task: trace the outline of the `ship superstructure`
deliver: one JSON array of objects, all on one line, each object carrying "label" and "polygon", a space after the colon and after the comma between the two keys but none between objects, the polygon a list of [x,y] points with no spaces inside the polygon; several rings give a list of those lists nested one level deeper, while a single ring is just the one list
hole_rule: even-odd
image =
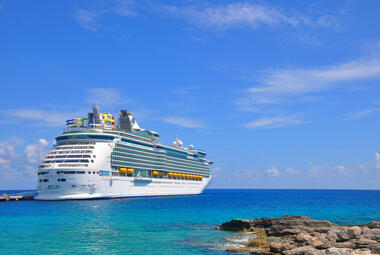
[{"label": "ship superstructure", "polygon": [[177,137],[171,146],[159,143],[159,134],[153,131],[140,128],[131,112],[127,110],[120,110],[117,124],[111,113],[100,113],[99,107],[94,106],[88,117],[71,119],[66,122],[66,127],[62,133],[55,138],[56,143],[40,164],[38,172],[37,199],[42,200],[82,199],[172,195],[200,194],[211,180],[210,167],[212,162],[206,159],[206,152],[196,149],[191,145],[187,148],[183,147],[182,141]]}]

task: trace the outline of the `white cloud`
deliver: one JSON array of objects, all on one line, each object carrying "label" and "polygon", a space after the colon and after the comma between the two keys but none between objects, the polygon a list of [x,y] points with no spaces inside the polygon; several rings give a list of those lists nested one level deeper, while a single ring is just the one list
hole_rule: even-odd
[{"label": "white cloud", "polygon": [[46,155],[48,143],[46,139],[41,138],[35,143],[23,145],[19,139],[13,139],[9,141],[0,143],[0,189],[19,188],[34,187],[38,165],[45,153]]},{"label": "white cloud", "polygon": [[53,110],[41,109],[21,109],[7,110],[6,113],[9,118],[6,123],[18,122],[22,121],[23,123],[32,122],[34,125],[48,127],[62,127],[66,124],[66,120],[71,119],[77,117],[87,117],[87,112],[92,109],[88,106],[94,103],[103,107],[109,107],[121,105],[128,103],[129,99],[124,96],[121,90],[113,88],[92,88],[87,90],[87,95],[86,102],[81,102],[85,104],[88,103],[85,110],[81,112],[79,111],[69,111],[65,112]]},{"label": "white cloud", "polygon": [[88,10],[78,8],[72,17],[85,29],[95,31],[101,26],[99,22],[111,15],[127,17],[135,17],[141,12],[155,15],[157,14],[170,16],[176,18],[183,19],[202,28],[221,30],[244,27],[255,29],[262,27],[272,28],[285,27],[289,27],[295,30],[299,34],[307,34],[307,36],[298,36],[301,42],[315,45],[316,37],[311,35],[311,29],[320,28],[340,28],[340,17],[333,15],[316,15],[315,11],[311,12],[307,11],[299,12],[289,9],[284,9],[269,5],[263,4],[251,3],[247,1],[238,1],[227,4],[223,3],[215,4],[202,3],[198,4],[194,3],[187,5],[183,3],[177,2],[171,5],[164,6],[153,2],[145,1],[139,2],[131,0],[112,0],[93,4]]},{"label": "white cloud", "polygon": [[266,179],[267,180],[272,179],[272,177],[279,177],[282,175],[281,171],[274,167],[275,166],[270,166],[270,167],[264,170],[257,169],[253,169],[247,170],[246,169],[240,170],[234,172],[233,175],[236,178],[248,179],[256,182],[262,179]]},{"label": "white cloud", "polygon": [[[336,189],[378,189],[380,177],[380,153],[375,153],[375,165],[372,161],[367,165],[362,163],[355,165],[348,166],[342,163],[328,164],[316,164],[310,163],[310,165],[299,169],[291,168],[277,168],[272,165],[267,168],[246,170],[244,169],[234,171],[226,170],[220,176],[213,184],[213,186],[218,185],[224,186],[229,185],[229,188],[243,187],[246,188],[301,188],[303,189],[308,188],[319,189],[323,188]],[[227,179],[229,180],[227,183],[222,181]]]},{"label": "white cloud", "polygon": [[218,174],[221,172],[222,168],[219,166],[214,166],[213,168],[212,166],[211,173],[213,178],[219,178],[220,175]]},{"label": "white cloud", "polygon": [[[287,25],[293,27],[299,27],[303,26],[310,27],[335,27],[339,23],[337,18],[332,15],[327,15],[314,18],[301,14],[295,14],[295,12],[289,10],[285,12],[275,7],[267,5],[244,2],[236,2],[231,4],[188,6],[179,7],[177,6],[167,6],[162,8],[165,12],[174,16],[184,18],[197,25],[204,28],[215,28],[220,30],[224,30],[237,27],[244,27],[256,28],[264,25],[270,27],[277,27],[281,25]],[[288,14],[292,12],[292,16]]]},{"label": "white cloud", "polygon": [[311,164],[308,170],[307,174],[310,178],[314,178],[325,179],[341,177],[350,178],[358,174],[358,170],[362,170],[360,165],[356,168],[347,168],[343,165],[316,165],[311,163]]},{"label": "white cloud", "polygon": [[10,167],[11,160],[8,159],[8,160],[1,158],[0,159],[0,166],[4,168],[9,169]]},{"label": "white cloud", "polygon": [[279,177],[281,175],[280,171],[272,166],[271,167],[265,170],[265,172],[271,176],[275,177]]},{"label": "white cloud", "polygon": [[48,141],[42,138],[40,139],[39,139],[38,143],[34,144],[27,145],[24,150],[24,152],[26,159],[29,163],[36,163],[40,162],[42,158],[46,152],[46,148],[48,145],[49,144]]},{"label": "white cloud", "polygon": [[120,89],[112,88],[91,88],[87,90],[88,95],[87,96],[87,102],[90,104],[94,104],[102,106],[113,106],[126,104],[129,100],[129,99],[125,97]]},{"label": "white cloud", "polygon": [[347,114],[346,119],[355,119],[363,117],[376,113],[376,112],[380,112],[380,108],[370,108],[362,110]]},{"label": "white cloud", "polygon": [[183,127],[190,128],[202,128],[205,126],[201,122],[194,120],[186,118],[180,117],[163,117],[162,120],[167,123]]},{"label": "white cloud", "polygon": [[75,13],[73,15],[74,18],[82,27],[83,28],[87,30],[94,31],[99,27],[99,25],[97,21],[99,17],[102,14],[97,11],[92,11],[81,9],[77,9]]},{"label": "white cloud", "polygon": [[373,102],[374,106],[370,107],[369,108],[358,111],[353,112],[346,115],[346,119],[354,119],[361,118],[366,116],[371,115],[375,113],[380,112],[379,102]]},{"label": "white cloud", "polygon": [[15,120],[21,121],[19,120],[24,121],[28,120],[33,121],[39,126],[54,127],[61,127],[65,125],[66,121],[67,120],[72,118],[77,114],[71,113],[65,113],[53,111],[37,109],[19,109],[17,110],[11,110],[7,111],[8,117],[9,115],[11,120],[13,116]]},{"label": "white cloud", "polygon": [[244,170],[239,170],[234,172],[233,175],[236,178],[243,179],[247,179],[251,181],[255,181],[260,178],[263,174],[258,170],[254,169],[252,170],[248,170],[242,169]]},{"label": "white cloud", "polygon": [[132,17],[137,15],[137,13],[134,9],[136,4],[134,0],[119,0],[115,2],[115,6],[112,7],[113,12],[121,16]]},{"label": "white cloud", "polygon": [[375,167],[378,169],[380,169],[380,154],[377,152],[375,152]]},{"label": "white cloud", "polygon": [[0,143],[0,157],[9,159],[15,157],[14,147],[15,149],[15,147],[13,142],[8,142],[6,143]]},{"label": "white cloud", "polygon": [[292,175],[296,175],[300,173],[297,169],[293,168],[286,168],[285,171],[287,174]]},{"label": "white cloud", "polygon": [[301,100],[304,95],[333,89],[343,85],[347,88],[347,83],[359,80],[370,79],[378,79],[380,76],[380,58],[376,57],[369,57],[371,58],[362,59],[336,65],[317,68],[303,69],[288,69],[268,71],[264,72],[257,80],[257,85],[247,90],[248,94],[239,100],[238,104],[243,107],[248,107],[254,105],[279,104],[295,100]]},{"label": "white cloud", "polygon": [[299,119],[295,116],[281,116],[277,117],[273,117],[261,118],[257,120],[244,124],[245,127],[252,129],[258,129],[258,128],[262,129],[281,128],[279,127],[293,126],[303,124],[309,122],[302,120]]},{"label": "white cloud", "polygon": [[133,9],[135,5],[135,1],[129,0],[117,0],[113,1],[106,2],[99,4],[94,4],[95,8],[89,10],[78,8],[76,10],[72,16],[81,27],[87,30],[94,31],[103,26],[99,22],[105,14],[114,14],[119,16],[128,17],[132,17],[138,15]]},{"label": "white cloud", "polygon": [[166,7],[167,12],[174,15],[184,17],[201,26],[212,27],[220,29],[226,29],[239,26],[245,26],[256,27],[260,25],[265,25],[274,26],[285,23],[296,26],[298,22],[297,20],[286,16],[274,8],[256,4],[252,4],[241,2],[226,5],[212,6],[204,8],[195,6],[187,7],[182,7],[170,6]]}]

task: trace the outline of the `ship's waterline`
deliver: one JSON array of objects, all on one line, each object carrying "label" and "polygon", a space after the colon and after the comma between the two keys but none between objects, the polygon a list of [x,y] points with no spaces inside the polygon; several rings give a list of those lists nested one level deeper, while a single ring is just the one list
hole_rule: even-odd
[{"label": "ship's waterline", "polygon": [[123,110],[119,112],[119,121],[116,125],[112,115],[108,113],[100,113],[99,108],[95,106],[87,118],[79,118],[68,120],[65,130],[55,138],[56,144],[53,149],[49,152],[40,165],[38,173],[37,199],[44,200],[82,199],[153,196],[200,194],[211,180],[210,167],[212,162],[206,159],[206,153],[191,146],[184,148],[181,140],[177,138],[172,146],[164,145],[157,142],[159,135],[155,132],[140,128],[130,112]]}]

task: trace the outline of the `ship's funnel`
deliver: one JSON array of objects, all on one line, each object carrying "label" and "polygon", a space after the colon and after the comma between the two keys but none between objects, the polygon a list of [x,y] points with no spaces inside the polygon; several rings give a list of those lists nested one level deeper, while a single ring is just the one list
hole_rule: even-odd
[{"label": "ship's funnel", "polygon": [[136,131],[140,131],[141,129],[137,123],[133,115],[130,111],[126,110],[120,110],[119,113],[119,126],[120,130],[125,131],[129,131],[131,132]]},{"label": "ship's funnel", "polygon": [[94,124],[101,124],[100,113],[99,107],[95,105],[92,106],[93,114],[93,120]]}]

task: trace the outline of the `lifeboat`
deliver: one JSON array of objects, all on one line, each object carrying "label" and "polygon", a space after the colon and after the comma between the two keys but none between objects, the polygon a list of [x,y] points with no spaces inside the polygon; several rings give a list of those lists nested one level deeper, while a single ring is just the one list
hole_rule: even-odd
[{"label": "lifeboat", "polygon": [[127,173],[127,168],[124,167],[120,167],[119,169],[119,173]]},{"label": "lifeboat", "polygon": [[133,174],[134,173],[134,169],[132,168],[128,168],[127,171],[128,174]]},{"label": "lifeboat", "polygon": [[159,174],[159,176],[163,176],[164,174],[165,173],[160,171]]},{"label": "lifeboat", "polygon": [[155,176],[159,175],[158,174],[158,171],[152,171],[152,175]]}]

